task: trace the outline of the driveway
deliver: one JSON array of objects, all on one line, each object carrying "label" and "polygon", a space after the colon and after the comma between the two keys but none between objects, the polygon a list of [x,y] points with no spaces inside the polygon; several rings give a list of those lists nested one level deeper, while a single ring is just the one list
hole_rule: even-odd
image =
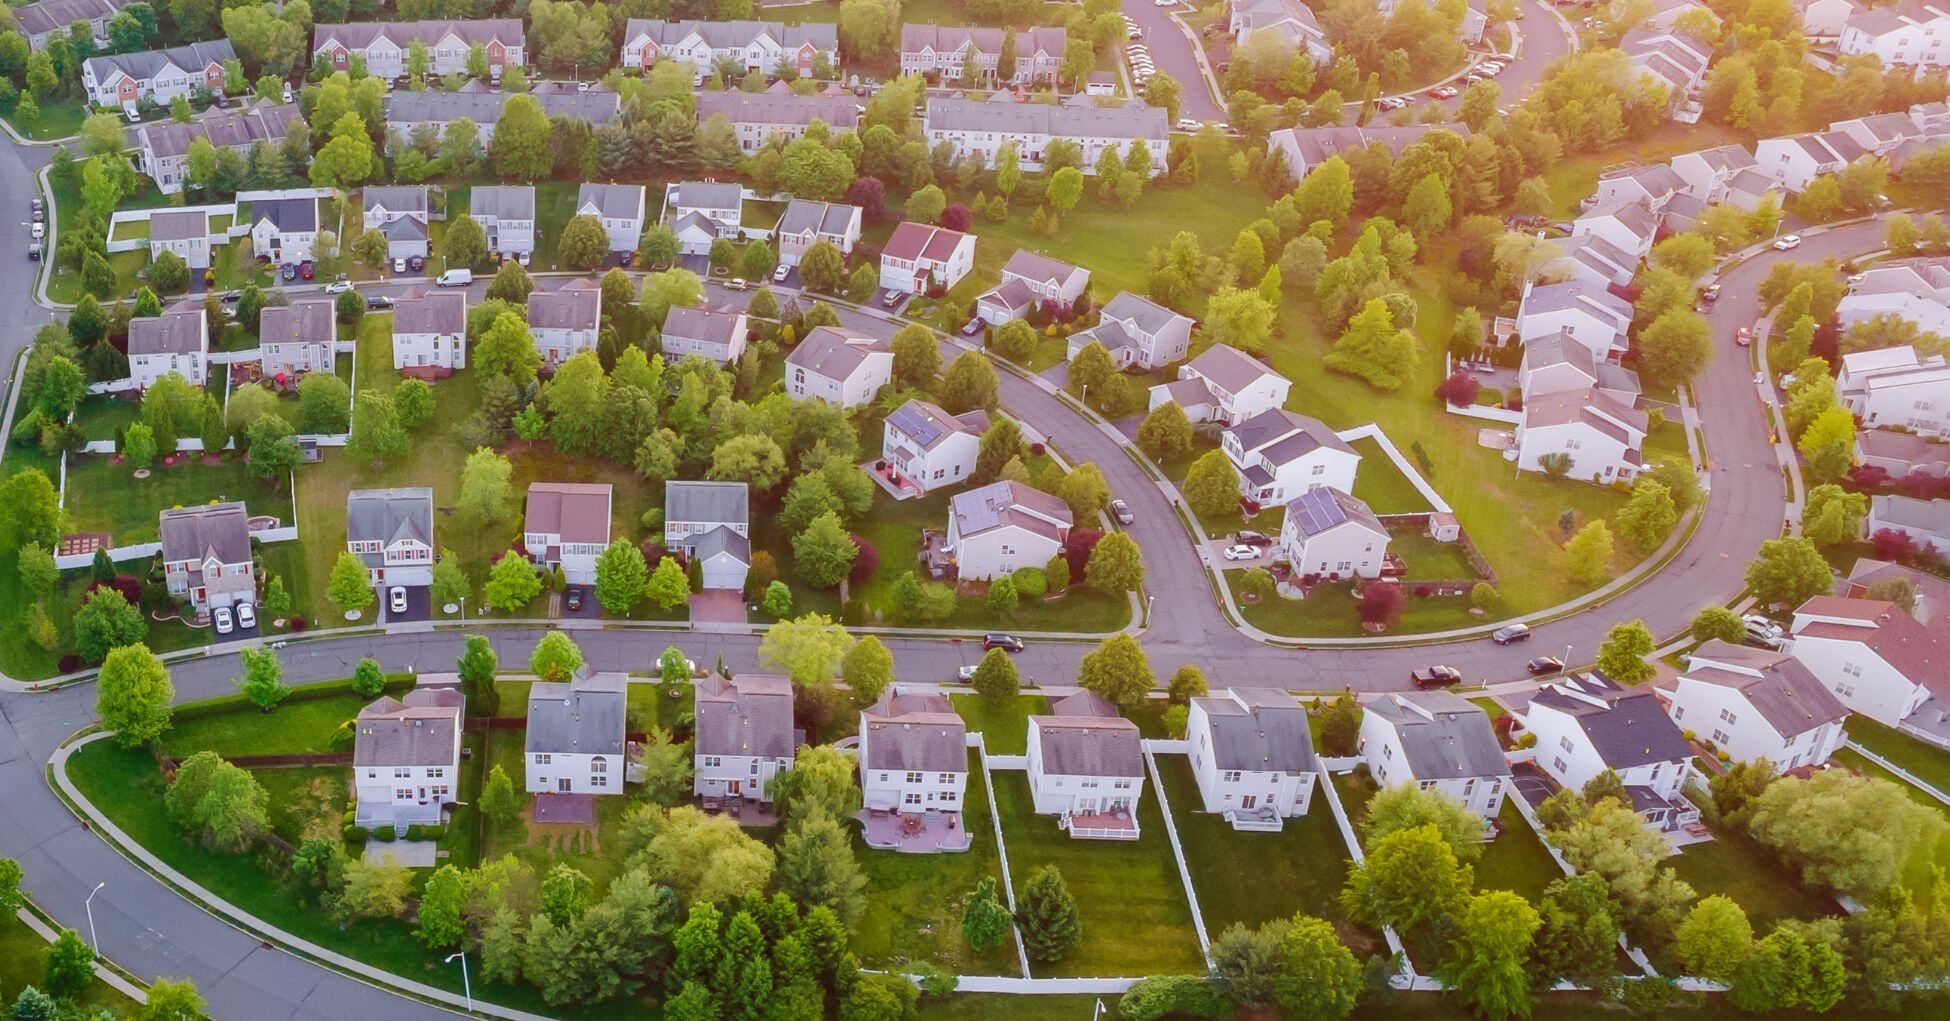
[{"label": "driveway", "polygon": [[430,589],[425,586],[403,586],[406,598],[406,609],[396,613],[392,611],[390,599],[393,586],[381,586],[378,590],[380,613],[379,623],[386,624],[427,621],[432,619]]}]

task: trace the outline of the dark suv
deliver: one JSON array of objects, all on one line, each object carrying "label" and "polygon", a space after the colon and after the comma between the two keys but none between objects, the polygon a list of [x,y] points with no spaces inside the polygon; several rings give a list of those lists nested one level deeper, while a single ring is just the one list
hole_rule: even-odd
[{"label": "dark suv", "polygon": [[1018,653],[1024,650],[1024,643],[1017,637],[1004,633],[989,633],[983,637],[982,645],[985,650],[999,648],[1010,653]]}]

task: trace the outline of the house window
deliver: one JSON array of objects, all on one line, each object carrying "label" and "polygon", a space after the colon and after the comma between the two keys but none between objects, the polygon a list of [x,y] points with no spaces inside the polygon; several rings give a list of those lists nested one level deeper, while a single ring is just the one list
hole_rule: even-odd
[{"label": "house window", "polygon": [[606,774],[600,773],[593,773],[589,778],[589,785],[592,787],[606,787],[608,778]]},{"label": "house window", "polygon": [[412,774],[410,767],[395,767],[394,772],[394,778],[398,779],[409,778]]},{"label": "house window", "polygon": [[1384,744],[1382,748],[1382,755],[1385,760],[1392,760],[1392,744]]},{"label": "house window", "polygon": [[953,774],[944,772],[939,774],[938,775],[938,783],[945,784],[953,783]]},{"label": "house window", "polygon": [[922,803],[922,798],[920,792],[909,792],[904,795],[904,804],[913,805],[918,805]]},{"label": "house window", "polygon": [[1682,720],[1685,714],[1685,710],[1683,706],[1674,706],[1673,717],[1675,721]]},{"label": "house window", "polygon": [[534,759],[535,765],[550,765],[552,762],[552,755],[545,753],[535,755]]},{"label": "house window", "polygon": [[410,801],[414,800],[414,791],[410,788],[400,788],[395,790],[394,797],[395,801]]},{"label": "house window", "polygon": [[1711,734],[1712,740],[1717,744],[1726,744],[1729,740],[1729,736],[1723,731],[1716,729]]},{"label": "house window", "polygon": [[1553,759],[1553,767],[1555,771],[1561,773],[1566,770],[1567,764],[1562,757],[1557,757]]},{"label": "house window", "polygon": [[957,801],[957,797],[954,791],[944,791],[939,794],[938,799],[942,804],[952,804]]},{"label": "house window", "polygon": [[607,767],[606,759],[601,757],[597,757],[591,760],[591,772],[597,774],[606,773]]},{"label": "house window", "polygon": [[704,756],[703,763],[706,768],[719,768],[722,764],[722,759],[718,756]]},{"label": "house window", "polygon": [[1719,720],[1733,726],[1737,721],[1737,715],[1728,710],[1723,708],[1719,713]]},{"label": "house window", "polygon": [[910,771],[905,774],[905,782],[911,784],[918,784],[924,782],[924,775],[918,771]]},{"label": "house window", "polygon": [[1574,746],[1567,736],[1560,736],[1559,745],[1562,750],[1568,753],[1573,751]]},{"label": "house window", "polygon": [[434,785],[429,788],[429,796],[436,798],[444,798],[448,796],[450,791],[449,787],[445,785]]},{"label": "house window", "polygon": [[427,771],[428,778],[433,779],[444,778],[444,767],[430,767]]}]

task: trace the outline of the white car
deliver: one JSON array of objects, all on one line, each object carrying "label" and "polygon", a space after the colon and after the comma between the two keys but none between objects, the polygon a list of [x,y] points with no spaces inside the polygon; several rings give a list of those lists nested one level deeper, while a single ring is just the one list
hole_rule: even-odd
[{"label": "white car", "polygon": [[979,666],[970,664],[960,667],[957,672],[958,680],[964,683],[972,681]]},{"label": "white car", "polygon": [[1153,0],[1155,6],[1161,8],[1168,8],[1176,5],[1176,0]]},{"label": "white car", "polygon": [[1195,132],[1201,129],[1202,126],[1199,121],[1189,118],[1180,118],[1174,126],[1181,131]]},{"label": "white car", "polygon": [[341,280],[328,283],[324,289],[325,293],[334,295],[353,290],[353,284],[349,281]]},{"label": "white car", "polygon": [[221,635],[230,634],[234,629],[234,623],[231,611],[228,607],[217,607],[211,612],[216,632]]},{"label": "white car", "polygon": [[1250,545],[1240,544],[1226,548],[1223,552],[1223,557],[1229,561],[1244,561],[1257,559],[1260,555],[1260,550]]},{"label": "white car", "polygon": [[1776,250],[1785,251],[1797,248],[1801,243],[1801,238],[1795,234],[1789,234],[1781,237],[1774,242],[1772,247]]},{"label": "white car", "polygon": [[408,608],[407,591],[402,587],[394,587],[390,590],[389,599],[389,608],[391,613],[405,613]]},{"label": "white car", "polygon": [[396,274],[404,274],[407,270],[407,260],[404,258],[395,258],[392,263],[393,272]]},{"label": "white car", "polygon": [[31,237],[37,240],[44,239],[46,232],[45,223],[39,222],[31,224]]},{"label": "white car", "polygon": [[251,603],[238,603],[235,608],[238,625],[243,628],[252,628],[256,626],[255,610]]},{"label": "white car", "polygon": [[772,277],[775,282],[784,282],[788,277],[792,268],[791,266],[782,264],[775,269]]}]

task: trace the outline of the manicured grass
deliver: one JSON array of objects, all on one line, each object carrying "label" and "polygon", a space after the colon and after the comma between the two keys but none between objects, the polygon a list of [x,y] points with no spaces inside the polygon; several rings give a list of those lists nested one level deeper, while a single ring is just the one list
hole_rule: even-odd
[{"label": "manicured grass", "polygon": [[1757,931],[1769,930],[1774,923],[1787,918],[1810,919],[1839,914],[1839,905],[1831,898],[1805,888],[1774,857],[1742,832],[1723,826],[1716,829],[1714,841],[1689,845],[1670,861],[1678,877],[1691,884],[1701,897],[1722,893],[1742,905]]},{"label": "manicured grass", "polygon": [[1013,1021],[1097,1021],[1100,1004],[1110,1012],[1104,1016],[1115,1016],[1117,996],[1062,995],[957,994],[940,1001],[920,1004],[917,1015],[923,1021],[992,1021],[997,1018],[1007,1018]]},{"label": "manicured grass", "polygon": [[927,960],[955,974],[1018,975],[1019,971],[1012,932],[999,947],[979,955],[962,939],[961,922],[968,895],[982,878],[995,878],[1000,896],[1001,869],[986,789],[975,753],[970,752],[970,780],[964,801],[963,822],[974,843],[961,853],[911,854],[869,848],[855,827],[854,852],[867,878],[868,909],[854,927],[852,948],[865,967],[894,967]]},{"label": "manicured grass", "polygon": [[[520,817],[506,825],[484,817],[479,824],[482,833],[481,850],[482,860],[492,860],[510,854],[534,867],[538,875],[544,875],[557,865],[568,864],[590,877],[599,892],[624,868],[624,857],[614,841],[621,818],[638,799],[626,796],[597,797],[598,823],[595,835],[579,829],[564,837],[553,837],[534,831],[527,821],[533,796],[522,790],[525,774],[523,747],[526,732],[519,730],[495,730],[487,735],[485,761],[480,768],[483,778],[497,764],[510,776],[523,809]],[[510,701],[503,700],[503,713],[510,712]]]},{"label": "manicured grass", "polygon": [[1371,510],[1377,514],[1412,513],[1425,512],[1432,509],[1428,500],[1414,487],[1409,478],[1395,463],[1376,440],[1364,437],[1350,442],[1350,446],[1361,455],[1353,495],[1368,503]]},{"label": "manicured grass", "polygon": [[1506,798],[1497,819],[1502,831],[1496,839],[1484,846],[1482,854],[1475,864],[1477,887],[1482,890],[1504,889],[1516,892],[1534,904],[1539,901],[1546,886],[1565,875],[1510,798]]},{"label": "manicured grass", "polygon": [[340,837],[344,813],[349,804],[349,770],[342,766],[259,768],[252,772],[267,792],[273,833],[294,844],[313,838],[335,839]]},{"label": "manicured grass", "polygon": [[[50,179],[52,206],[57,238],[72,227],[81,210],[80,183],[86,163],[78,160],[70,183],[66,184]],[[109,298],[123,298],[141,282],[135,273],[148,264],[147,249],[135,251],[108,255],[108,260],[118,277],[117,291]],[[54,265],[51,250],[46,261],[50,275],[47,285],[48,298],[58,303],[74,303],[82,293],[80,272],[70,272]],[[141,183],[136,193],[117,205],[117,211],[162,208],[174,204],[169,196],[164,195],[146,178],[137,178]]]},{"label": "manicured grass", "polygon": [[[0,998],[11,1004],[24,986],[31,985],[40,988],[45,984],[45,961],[49,944],[35,931],[10,911],[0,913]],[[132,1001],[99,979],[91,979],[74,1000],[81,1006],[107,1008],[119,1016],[133,1013],[137,1008]]]},{"label": "manicured grass", "polygon": [[1669,419],[1659,422],[1650,429],[1644,442],[1643,453],[1650,460],[1688,462],[1688,451],[1684,426],[1676,420]]},{"label": "manicured grass", "polygon": [[147,239],[150,235],[151,222],[146,219],[122,221],[112,224],[109,237],[106,239],[111,242],[124,240]]},{"label": "manicured grass", "polygon": [[85,100],[78,98],[51,98],[37,101],[38,115],[31,124],[25,124],[12,108],[5,114],[5,118],[16,131],[30,140],[43,141],[67,138],[76,135],[90,111]]},{"label": "manicured grass", "polygon": [[1042,867],[1053,864],[1061,873],[1077,903],[1081,922],[1081,942],[1056,962],[1031,962],[1032,972],[1040,976],[1083,976],[1102,977],[1201,972],[1203,965],[1181,881],[1168,844],[1155,792],[1141,799],[1137,819],[1142,838],[1136,841],[1074,840],[1058,827],[1056,816],[1035,815],[1026,772],[1010,771],[995,773],[996,793],[1014,882],[1018,891]]},{"label": "manicured grass", "polygon": [[[1357,601],[1351,597],[1351,585],[1324,583],[1315,587],[1305,600],[1288,599],[1275,595],[1256,604],[1241,604],[1241,613],[1247,623],[1276,635],[1292,637],[1354,637],[1367,635],[1357,614]],[[1442,631],[1480,622],[1469,614],[1470,605],[1467,596],[1415,596],[1412,584],[1405,593],[1401,618],[1385,634],[1404,635]],[[1226,571],[1227,584],[1237,593],[1246,569],[1238,568]]]},{"label": "manicured grass", "polygon": [[88,396],[77,407],[71,422],[86,440],[111,440],[119,444],[129,424],[140,420],[140,401],[132,397],[105,395]]},{"label": "manicured grass", "polygon": [[75,532],[109,532],[118,545],[155,541],[158,533],[158,515],[162,510],[219,501],[243,500],[252,515],[269,515],[289,523],[293,513],[288,487],[277,488],[253,474],[240,456],[216,466],[204,465],[200,459],[171,467],[155,466],[147,479],[136,479],[128,466],[111,464],[108,458],[96,456],[71,458],[64,501]]},{"label": "manicured grass", "polygon": [[1846,727],[1849,740],[1893,763],[1941,791],[1950,792],[1950,753],[1934,747],[1860,715],[1849,717]]},{"label": "manicured grass", "polygon": [[1399,530],[1391,533],[1389,551],[1399,556],[1407,567],[1406,581],[1449,581],[1471,579],[1479,577],[1460,543],[1437,542],[1422,531]]},{"label": "manicured grass", "polygon": [[964,720],[969,730],[982,733],[987,751],[992,755],[1020,755],[1026,753],[1027,717],[1047,712],[1047,700],[1041,695],[1021,695],[1011,701],[999,701],[972,694],[955,694],[950,697],[957,712]]},{"label": "manicured grass", "polygon": [[267,715],[245,704],[232,710],[182,718],[161,738],[164,751],[178,760],[203,750],[215,751],[226,757],[322,753],[350,749],[349,729],[359,710],[372,701],[349,691],[317,698],[291,697]]}]

